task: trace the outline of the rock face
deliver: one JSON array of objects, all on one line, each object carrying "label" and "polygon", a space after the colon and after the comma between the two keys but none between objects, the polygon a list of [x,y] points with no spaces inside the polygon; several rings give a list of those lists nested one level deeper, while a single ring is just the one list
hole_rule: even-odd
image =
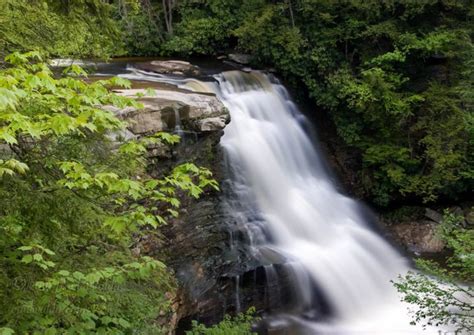
[{"label": "rock face", "polygon": [[[173,305],[175,312],[169,322],[176,323],[179,319],[190,320],[198,316],[217,321],[231,309],[235,286],[231,268],[236,265],[223,257],[229,248],[228,220],[222,209],[222,193],[214,191],[203,195],[198,199],[183,198],[180,217],[168,220],[169,224],[158,231],[151,232],[139,240],[134,248],[137,253],[149,255],[165,261],[175,273],[181,286]],[[181,143],[171,149],[166,147],[149,147],[150,164],[148,169],[150,174],[158,178],[178,164],[188,162],[209,168],[213,173],[214,178],[221,182],[225,179],[223,168],[223,153],[218,145],[225,126],[229,121],[229,113],[215,95],[159,89],[153,97],[142,97],[138,99],[145,106],[141,109],[129,108],[122,109],[105,107],[129,123],[128,130],[113,136],[125,138],[140,137],[160,131],[174,131],[179,124],[179,132],[182,138]],[[134,97],[145,93],[144,89],[117,90],[120,95]]]},{"label": "rock face", "polygon": [[[137,254],[145,254],[163,260],[174,272],[180,284],[180,289],[177,296],[173,301],[174,314],[168,318],[170,323],[178,323],[177,334],[184,334],[184,330],[188,330],[192,320],[198,319],[203,322],[219,322],[226,313],[246,310],[253,305],[259,310],[275,310],[293,301],[296,294],[289,289],[292,273],[282,265],[269,250],[267,257],[270,262],[275,264],[270,270],[250,257],[246,248],[248,238],[245,233],[237,228],[235,220],[226,209],[225,204],[229,191],[226,181],[225,157],[219,143],[224,128],[229,119],[229,114],[223,105],[214,95],[168,90],[157,90],[153,97],[142,97],[138,100],[144,104],[144,108],[140,109],[129,108],[121,109],[109,108],[130,124],[126,133],[116,135],[123,137],[139,137],[162,130],[174,131],[179,123],[179,132],[182,137],[181,143],[172,148],[162,147],[149,148],[150,161],[148,170],[151,175],[160,177],[179,163],[190,162],[209,168],[213,173],[214,178],[219,181],[222,192],[210,191],[202,195],[199,199],[183,198],[179,218],[169,218],[168,224],[157,231],[151,231],[137,241],[133,249]],[[144,90],[119,90],[119,94],[132,97],[145,92]]]},{"label": "rock face", "polygon": [[177,126],[182,124],[186,130],[200,132],[222,130],[230,120],[229,113],[221,102],[217,99],[215,95],[189,92],[183,92],[167,90],[155,90],[154,96],[145,96],[145,89],[129,89],[127,90],[117,90],[116,93],[123,96],[131,97],[144,96],[137,99],[145,106],[141,109],[136,109],[131,107],[123,109],[108,107],[108,109],[114,112],[120,117],[129,122],[129,130],[136,135],[145,135],[160,131],[173,131]]},{"label": "rock face", "polygon": [[[159,234],[148,234],[136,246],[145,254],[163,260],[174,272],[180,284],[179,300],[177,306],[178,329],[175,334],[184,334],[184,330],[189,330],[192,319],[207,323],[219,322],[225,314],[244,311],[253,306],[260,310],[275,310],[292,301],[296,295],[290,288],[291,272],[282,265],[276,265],[271,273],[266,271],[265,267],[251,259],[247,254],[245,233],[235,229],[234,220],[225,209],[225,200],[227,196],[226,174],[223,151],[218,144],[223,130],[197,132],[195,137],[185,139],[185,143],[174,148],[169,156],[162,158],[159,163],[150,165],[150,172],[156,176],[179,163],[192,162],[198,165],[208,167],[213,173],[214,178],[220,182],[221,192],[211,191],[196,199],[184,198],[179,217],[169,220],[169,224],[161,229]],[[230,242],[232,234],[234,241]],[[269,253],[268,258],[273,258]]]},{"label": "rock face", "polygon": [[428,208],[426,208],[425,211],[425,217],[436,223],[441,223],[443,219],[443,215],[440,213],[432,209]]}]

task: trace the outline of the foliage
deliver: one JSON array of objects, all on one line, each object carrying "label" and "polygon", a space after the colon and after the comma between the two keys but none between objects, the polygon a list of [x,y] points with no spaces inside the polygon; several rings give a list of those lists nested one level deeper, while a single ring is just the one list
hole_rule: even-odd
[{"label": "foliage", "polygon": [[252,54],[255,64],[274,67],[290,83],[304,87],[321,109],[330,116],[341,140],[359,160],[351,169],[358,169],[365,197],[382,207],[407,198],[420,203],[434,202],[442,199],[456,200],[474,187],[473,156],[474,135],[473,106],[474,48],[472,42],[472,1],[430,0],[363,1],[291,0],[280,1],[258,0],[163,0],[116,0],[107,2],[98,0],[62,1],[20,1],[4,0],[0,5],[0,46],[7,51],[15,49],[40,49],[55,55],[102,56],[126,54],[137,55],[215,55],[235,49]]},{"label": "foliage", "polygon": [[187,335],[252,335],[257,333],[252,332],[252,324],[257,320],[255,316],[255,308],[251,308],[245,313],[240,313],[236,316],[232,318],[228,315],[225,316],[223,322],[222,320],[219,324],[208,327],[195,321],[192,322],[193,327],[191,331],[186,332]]},{"label": "foliage", "polygon": [[474,230],[464,228],[461,223],[464,219],[445,210],[443,222],[439,229],[439,233],[453,253],[447,262],[447,267],[442,267],[433,261],[417,260],[417,266],[425,273],[418,273],[410,272],[393,285],[403,294],[404,301],[416,307],[412,310],[413,318],[413,323],[423,322],[424,325],[454,325],[458,331],[465,331],[472,332],[474,328],[474,307],[472,303],[474,296],[474,290],[471,285],[474,277]]},{"label": "foliage", "polygon": [[96,57],[105,57],[121,52],[121,37],[117,25],[112,16],[113,7],[104,1],[96,0],[81,0],[77,1],[61,0],[0,0],[0,57],[10,52],[19,51],[39,50],[55,56]]},{"label": "foliage", "polygon": [[[164,53],[178,53],[186,55],[195,54],[202,54],[206,55],[214,54],[218,51],[224,49],[229,45],[227,39],[229,29],[232,29],[233,23],[236,19],[233,15],[238,4],[233,2],[218,0],[214,0],[198,3],[192,0],[185,0],[178,3],[177,11],[181,19],[175,23],[173,30],[175,32],[170,36],[163,46]],[[250,1],[243,1],[242,6],[243,6]]]},{"label": "foliage", "polygon": [[164,41],[164,30],[162,22],[162,13],[161,0],[158,4],[147,1],[129,0],[131,1],[115,1],[114,9],[116,22],[120,28],[125,48],[125,53],[132,55],[155,56],[161,53],[162,45]]},{"label": "foliage", "polygon": [[65,1],[20,1],[4,0],[0,13],[0,28],[4,33],[0,43],[4,50],[39,48],[56,55],[108,56],[126,53],[130,55],[216,55],[235,49],[252,54],[256,65],[273,67],[290,83],[304,88],[324,113],[332,119],[339,137],[358,160],[351,168],[358,171],[363,190],[363,196],[382,207],[407,198],[422,204],[443,199],[457,200],[474,187],[473,156],[474,135],[473,106],[474,48],[472,42],[472,0],[428,0],[364,1],[290,0],[280,1],[258,0],[163,0],[116,0],[108,2],[97,0]]},{"label": "foliage", "polygon": [[130,247],[144,234],[157,234],[153,228],[166,223],[167,218],[177,215],[182,195],[197,197],[208,188],[218,189],[208,170],[189,163],[178,166],[158,180],[146,175],[143,154],[150,143],[176,143],[177,136],[161,133],[147,138],[122,143],[112,139],[126,124],[100,106],[107,105],[141,107],[136,101],[110,93],[108,87],[129,86],[129,82],[119,78],[98,81],[88,84],[76,77],[86,73],[75,65],[65,70],[65,75],[56,79],[37,52],[25,54],[14,53],[5,58],[8,66],[0,72],[0,218],[0,323],[1,333],[56,334],[129,334],[133,333],[154,334],[164,331],[156,321],[158,315],[166,315],[170,308],[169,302],[175,291],[174,279],[161,261],[131,253]]},{"label": "foliage", "polygon": [[[472,16],[472,1],[427,0],[367,1],[354,0],[338,1],[316,0],[258,1],[212,0],[200,1],[186,0],[179,2],[173,11],[175,17],[173,33],[165,35],[160,52],[166,54],[219,54],[233,47],[252,54],[256,64],[273,66],[291,83],[303,83],[309,94],[333,119],[339,137],[360,157],[360,178],[363,182],[366,196],[381,206],[408,197],[419,202],[434,202],[441,197],[455,199],[457,195],[467,192],[473,187],[472,155],[473,135],[472,109],[473,105],[472,84],[473,73]],[[158,14],[160,4],[154,1]]]},{"label": "foliage", "polygon": [[[292,28],[282,9],[270,11],[267,5],[255,19],[246,21],[237,31],[243,42],[240,46],[258,56],[261,61],[274,63],[283,73],[301,78],[318,104],[328,109],[340,136],[348,145],[360,150],[366,190],[380,205],[387,204],[398,195],[414,195],[426,202],[435,200],[441,193],[453,196],[472,184],[472,174],[468,156],[472,149],[466,139],[469,135],[469,120],[472,111],[462,107],[471,103],[457,93],[466,78],[460,71],[468,67],[467,62],[472,54],[471,31],[463,22],[470,17],[468,2],[426,1],[414,3],[410,1],[383,2],[379,1],[360,2],[294,1],[296,26]],[[432,17],[441,9],[443,13],[436,22]],[[274,43],[281,40],[281,46]]]}]

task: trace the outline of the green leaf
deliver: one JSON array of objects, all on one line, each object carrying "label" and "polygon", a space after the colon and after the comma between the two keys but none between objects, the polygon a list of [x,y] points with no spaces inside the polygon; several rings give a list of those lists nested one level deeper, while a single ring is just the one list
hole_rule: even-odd
[{"label": "green leaf", "polygon": [[1,327],[0,330],[0,335],[11,335],[15,334],[15,331],[13,329],[5,327]]},{"label": "green leaf", "polygon": [[0,128],[0,140],[4,140],[7,144],[16,144],[18,143],[17,140],[14,135],[16,134],[14,132],[10,132],[7,128],[3,127],[5,128]]},{"label": "green leaf", "polygon": [[122,327],[127,329],[131,327],[131,324],[126,320],[122,318],[119,318],[118,320],[118,324],[122,326]]},{"label": "green leaf", "polygon": [[165,143],[170,144],[174,144],[179,143],[180,139],[181,138],[177,135],[172,134],[165,132],[159,132],[154,135],[154,136],[164,141]]},{"label": "green leaf", "polygon": [[70,272],[66,270],[61,270],[56,273],[61,276],[66,277],[70,276]]},{"label": "green leaf", "polygon": [[44,334],[47,335],[54,335],[58,334],[57,330],[54,328],[48,328],[45,332]]},{"label": "green leaf", "polygon": [[33,249],[33,247],[31,246],[22,246],[17,249],[23,251],[28,251]]},{"label": "green leaf", "polygon": [[0,111],[5,110],[8,108],[15,109],[16,105],[17,105],[18,101],[17,95],[12,91],[8,89],[1,87],[0,88]]},{"label": "green leaf", "polygon": [[87,77],[87,72],[81,67],[75,64],[70,65],[72,66],[66,67],[63,71],[63,75],[71,75],[82,76]]},{"label": "green leaf", "polygon": [[109,83],[114,86],[118,86],[129,89],[130,87],[131,89],[131,83],[129,80],[119,77],[114,77],[110,79],[109,78]]},{"label": "green leaf", "polygon": [[26,263],[24,264],[28,264],[31,263],[33,260],[33,255],[29,254],[24,256],[23,255],[21,262]]}]

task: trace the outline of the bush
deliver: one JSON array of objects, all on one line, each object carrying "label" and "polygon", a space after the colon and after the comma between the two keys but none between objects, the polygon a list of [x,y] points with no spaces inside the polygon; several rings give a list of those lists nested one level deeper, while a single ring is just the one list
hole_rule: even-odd
[{"label": "bush", "polygon": [[193,330],[185,332],[188,335],[253,335],[257,333],[252,332],[252,324],[257,320],[255,317],[255,308],[251,308],[245,313],[240,313],[235,317],[231,317],[228,315],[225,316],[223,321],[216,325],[208,327],[195,321],[192,322]]}]

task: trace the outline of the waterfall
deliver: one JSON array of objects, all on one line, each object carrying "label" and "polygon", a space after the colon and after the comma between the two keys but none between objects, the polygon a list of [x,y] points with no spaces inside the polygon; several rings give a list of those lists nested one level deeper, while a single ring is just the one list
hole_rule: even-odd
[{"label": "waterfall", "polygon": [[[303,117],[292,102],[283,86],[259,72],[246,73],[231,71],[217,75],[216,92],[230,111],[232,121],[225,129],[221,144],[225,151],[232,180],[232,186],[239,208],[231,206],[234,216],[255,216],[239,220],[245,227],[252,252],[262,259],[269,259],[268,253],[278,254],[295,278],[294,284],[301,309],[307,309],[309,305],[318,303],[312,300],[314,287],[318,288],[329,304],[330,316],[324,321],[317,322],[299,321],[318,334],[348,333],[367,334],[405,334],[420,331],[410,328],[406,311],[390,281],[408,270],[408,262],[382,238],[367,225],[358,203],[337,191],[325,169],[322,159],[301,124]],[[271,264],[265,266],[266,272],[275,278],[275,272]]]},{"label": "waterfall", "polygon": [[[191,78],[182,78],[152,73],[128,65],[127,72],[119,75],[128,79],[171,84],[186,90],[216,93],[230,111],[231,121],[225,128],[221,143],[226,155],[225,163],[230,180],[225,183],[231,191],[223,205],[234,225],[229,234],[229,248],[238,255],[238,238],[246,243],[250,256],[259,261],[267,283],[262,299],[266,300],[270,313],[278,313],[269,322],[278,325],[292,323],[288,334],[387,335],[426,334],[442,334],[441,330],[434,328],[423,329],[409,325],[410,319],[405,305],[390,282],[410,269],[407,261],[368,225],[360,204],[337,191],[325,164],[312,139],[306,132],[307,121],[292,101],[286,89],[272,77],[256,71],[250,72],[231,71],[215,75],[215,82],[204,82]],[[244,275],[234,274],[235,293],[232,299],[237,310],[244,306],[241,295]],[[291,303],[282,313],[280,307],[290,298],[279,289],[282,279],[292,282]],[[249,260],[237,256],[237,262],[243,263]],[[183,132],[178,122],[175,131]]]}]

